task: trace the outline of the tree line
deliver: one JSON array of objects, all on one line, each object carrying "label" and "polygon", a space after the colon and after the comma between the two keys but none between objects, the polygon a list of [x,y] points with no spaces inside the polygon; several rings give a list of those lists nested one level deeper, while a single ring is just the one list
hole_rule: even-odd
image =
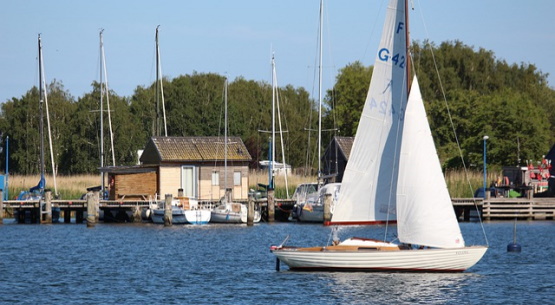
[{"label": "tree line", "polygon": [[[539,161],[555,142],[555,91],[549,87],[546,74],[542,73],[535,65],[529,63],[511,64],[496,58],[493,52],[481,48],[477,50],[459,41],[442,42],[439,46],[428,41],[420,42],[416,41],[411,46],[413,71],[418,77],[436,147],[444,168],[458,168],[464,166],[482,168],[483,162],[483,137],[487,134],[487,154],[488,164],[500,166],[524,165],[527,160]],[[326,126],[340,126],[341,134],[349,136],[354,135],[366,96],[372,72],[372,67],[365,67],[359,62],[355,62],[343,68],[338,74],[334,88],[328,92],[326,101],[329,107],[326,117]]]},{"label": "tree line", "polygon": [[[488,135],[488,163],[500,165],[514,165],[525,160],[537,160],[548,151],[555,139],[555,91],[548,86],[547,77],[532,64],[512,64],[496,59],[493,52],[468,46],[459,41],[442,43],[438,46],[426,41],[412,44],[413,70],[418,76],[434,138],[444,167],[453,169],[462,165],[460,154],[467,165],[482,166],[482,136]],[[97,81],[92,83],[90,92],[76,99],[64,87],[61,81],[53,80],[47,87],[53,151],[57,173],[64,175],[97,173],[100,162],[100,104],[101,86]],[[224,76],[212,73],[194,73],[163,80],[168,136],[223,136],[224,124]],[[271,130],[272,112],[272,85],[265,82],[249,80],[239,77],[228,84],[228,107],[229,135],[241,136],[253,158],[251,166],[256,167],[259,161],[268,158],[269,134],[263,131]],[[109,97],[116,166],[137,164],[137,153],[156,132],[156,83],[149,86],[138,86],[131,97],[120,96],[111,90]],[[282,124],[286,162],[297,168],[315,172],[317,152],[317,103],[304,88],[287,85],[279,88],[279,102]],[[39,90],[34,86],[22,96],[5,101],[1,106],[0,127],[4,137],[9,136],[9,171],[21,174],[36,174],[39,170],[40,155],[39,116]],[[323,117],[324,131],[322,145],[324,150],[333,136],[354,136],[369,86],[372,69],[356,61],[339,70],[334,88],[326,93]],[[104,111],[105,165],[112,165],[111,150],[106,110]],[[50,162],[46,162],[47,171],[52,171]],[[50,156],[48,144],[44,156]]]}]

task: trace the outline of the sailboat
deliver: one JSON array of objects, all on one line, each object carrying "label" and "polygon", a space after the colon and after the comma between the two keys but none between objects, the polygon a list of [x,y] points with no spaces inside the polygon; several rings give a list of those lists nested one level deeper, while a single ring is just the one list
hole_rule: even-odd
[{"label": "sailboat", "polygon": [[[268,165],[268,182],[267,189],[275,189],[275,179],[276,173],[280,173],[284,178],[286,194],[286,198],[289,198],[288,179],[289,169],[285,159],[285,148],[283,136],[284,130],[283,132],[281,118],[279,90],[277,79],[275,57],[272,53],[271,63],[272,71],[272,108],[271,131],[258,130],[261,132],[267,132],[271,134],[268,153],[269,156],[268,161],[260,161],[260,165]],[[287,207],[278,203],[275,209],[275,220],[282,221],[289,221],[292,213],[292,207]],[[276,115],[279,129],[279,134],[281,150],[281,162],[277,162],[276,143]]]},{"label": "sailboat", "polygon": [[[318,139],[317,143],[318,157],[318,181],[316,185],[316,192],[298,196],[296,205],[294,218],[302,222],[317,222],[322,223],[324,220],[324,198],[326,194],[332,194],[332,206],[334,205],[340,191],[341,183],[335,183],[324,185],[322,185],[323,179],[322,174],[321,157],[322,121],[322,71],[323,25],[324,2],[321,0],[319,10],[320,14],[319,23],[319,58],[318,91],[318,117]],[[308,184],[300,185],[299,187],[307,189],[314,183],[310,183]]]},{"label": "sailboat", "polygon": [[410,66],[408,48],[407,0],[390,0],[370,86],[343,181],[342,191],[329,224],[363,224],[396,222],[398,243],[366,238],[351,238],[341,241],[335,235],[330,246],[302,248],[281,245],[271,247],[271,252],[292,270],[386,271],[455,272],[461,272],[475,265],[487,251],[487,246],[466,246],[455,215],[435,148],[416,76],[409,86]]},{"label": "sailboat", "polygon": [[[232,197],[231,188],[228,188],[227,152],[228,146],[228,125],[227,104],[228,82],[226,77],[224,85],[224,140],[224,170],[225,194],[218,205],[211,211],[211,217],[210,222],[219,223],[247,223],[248,209],[247,204],[237,203],[232,201]],[[253,222],[257,223],[260,222],[261,216],[260,210],[255,209]]]},{"label": "sailboat", "polygon": [[[58,196],[56,180],[55,164],[53,155],[52,141],[49,112],[47,95],[46,90],[46,82],[44,78],[44,72],[42,50],[42,43],[40,33],[38,36],[38,50],[39,54],[38,57],[39,65],[38,63],[39,79],[39,115],[40,117],[39,122],[40,144],[40,178],[39,182],[36,186],[29,189],[29,191],[23,191],[17,196],[17,200],[42,200],[44,196],[44,191],[46,186],[45,171],[45,162],[44,153],[45,149],[44,144],[44,108],[46,111],[47,124],[48,132],[52,169],[53,183],[54,181],[55,196]],[[52,206],[52,222],[59,222],[60,208],[56,206]]]},{"label": "sailboat", "polygon": [[[171,203],[172,217],[172,224],[206,224],[210,221],[211,215],[211,210],[200,207],[197,200],[192,198],[179,197],[173,199]],[[155,131],[157,136],[162,135],[162,126],[164,136],[168,137],[164,97],[162,74],[161,66],[159,42],[159,24],[156,28],[155,38],[156,52],[156,118]],[[151,203],[150,212],[150,216],[153,223],[164,224],[164,217],[165,211],[164,206],[165,202]],[[160,109],[162,113],[160,116]]]}]

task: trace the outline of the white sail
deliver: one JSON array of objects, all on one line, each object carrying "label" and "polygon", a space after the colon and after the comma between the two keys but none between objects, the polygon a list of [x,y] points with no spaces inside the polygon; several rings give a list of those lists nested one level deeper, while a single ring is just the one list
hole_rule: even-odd
[{"label": "white sail", "polygon": [[417,79],[414,77],[405,116],[402,140],[397,197],[397,211],[398,237],[401,242],[405,243],[444,248],[464,247],[464,241],[453,208],[430,129]]},{"label": "white sail", "polygon": [[390,1],[387,11],[383,32],[374,67],[370,86],[342,183],[341,193],[338,204],[334,208],[331,224],[345,224],[368,223],[395,220],[396,190],[400,144],[398,137],[402,131],[402,121],[407,98],[407,37],[405,19],[405,8],[404,1]]}]

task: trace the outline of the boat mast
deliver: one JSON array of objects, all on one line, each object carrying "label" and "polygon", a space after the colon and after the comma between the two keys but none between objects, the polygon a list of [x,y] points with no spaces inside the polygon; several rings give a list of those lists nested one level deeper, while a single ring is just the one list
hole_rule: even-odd
[{"label": "boat mast", "polygon": [[[100,167],[103,168],[104,166],[104,101],[104,95],[106,95],[106,99],[108,118],[110,139],[112,160],[112,166],[116,166],[115,159],[115,155],[113,133],[111,121],[111,113],[109,99],[109,89],[108,85],[106,64],[105,55],[103,44],[103,33],[104,29],[101,29],[99,34],[100,48],[100,69],[99,73],[100,89]],[[101,194],[104,194],[105,173],[101,170]]]},{"label": "boat mast", "polygon": [[406,66],[407,88],[407,93],[410,93],[411,81],[411,64],[410,47],[410,43],[409,22],[409,15],[408,4],[408,0],[405,0],[405,13],[406,35],[406,60],[407,64]]},{"label": "boat mast", "polygon": [[103,44],[102,30],[100,34],[101,43],[102,67],[104,75],[104,92],[106,96],[107,112],[108,116],[109,130],[111,146],[112,160],[112,166],[115,166],[115,153],[113,139],[113,133],[111,121],[111,112],[109,100],[109,90],[107,74],[105,55]]},{"label": "boat mast", "polygon": [[274,176],[275,156],[275,115],[276,93],[276,88],[275,61],[274,54],[272,54],[272,110],[272,139],[271,146],[270,170],[271,178],[269,187],[274,189],[274,180],[275,174]]},{"label": "boat mast", "polygon": [[318,142],[317,146],[318,152],[318,186],[320,186],[321,174],[321,144],[322,136],[321,138],[322,128],[322,60],[322,56],[323,44],[322,40],[323,34],[323,0],[320,0],[320,8],[319,41],[319,64],[318,87],[318,96],[319,104],[318,113],[319,117],[318,122]]},{"label": "boat mast", "polygon": [[43,118],[44,96],[45,96],[44,92],[45,88],[43,86],[43,75],[42,52],[42,44],[40,34],[38,36],[39,62],[39,113],[40,117],[39,122],[40,147],[40,171],[41,179],[39,183],[40,188],[40,192],[43,193],[44,189],[45,170],[44,151],[44,122]]},{"label": "boat mast", "polygon": [[[277,75],[275,65],[275,58],[272,54],[272,140],[271,147],[272,145],[271,160],[270,159],[271,165],[270,169],[272,176],[270,186],[274,189],[274,175],[273,171],[275,164],[275,159],[276,154],[275,143],[275,117],[277,113],[278,119],[279,128],[281,144],[282,162],[282,169],[284,170],[284,174],[286,191],[287,198],[289,198],[288,185],[287,172],[285,155],[284,151],[283,130],[281,122],[280,108],[279,103],[279,97],[277,79]],[[277,107],[277,111],[276,113],[276,105]]]},{"label": "boat mast", "polygon": [[[100,119],[100,168],[104,168],[104,142],[103,119],[103,95],[104,97],[103,88],[103,68],[104,64],[103,57],[104,52],[103,51],[103,36],[102,36],[104,29],[101,29],[99,34],[100,44],[100,77],[99,75],[100,81]],[[103,171],[101,171],[101,193],[105,192],[104,191],[104,180],[105,175]]]},{"label": "boat mast", "polygon": [[225,80],[224,89],[224,143],[224,178],[225,182],[224,184],[226,195],[227,195],[228,185],[228,180],[227,173],[228,175],[227,166],[227,162],[228,140],[228,111],[227,107],[228,99],[227,101],[228,87],[228,80],[226,76]]},{"label": "boat mast", "polygon": [[[155,37],[156,45],[156,110],[157,114],[156,127],[156,135],[159,136],[161,135],[160,108],[162,109],[163,122],[164,130],[164,136],[168,137],[167,136],[167,129],[165,109],[163,90],[163,86],[161,76],[161,65],[160,61],[159,40],[159,30],[160,24],[156,28],[156,33]],[[161,105],[159,104],[161,99]]]}]

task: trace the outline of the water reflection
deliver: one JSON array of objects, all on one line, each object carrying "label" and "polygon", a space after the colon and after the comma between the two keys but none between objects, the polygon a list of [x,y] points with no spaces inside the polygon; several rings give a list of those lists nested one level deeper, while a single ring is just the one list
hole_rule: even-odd
[{"label": "water reflection", "polygon": [[387,303],[397,302],[424,303],[428,304],[433,303],[444,303],[457,300],[460,290],[471,284],[477,276],[471,273],[356,273],[322,273],[319,276],[327,280],[330,294],[350,304]]}]

